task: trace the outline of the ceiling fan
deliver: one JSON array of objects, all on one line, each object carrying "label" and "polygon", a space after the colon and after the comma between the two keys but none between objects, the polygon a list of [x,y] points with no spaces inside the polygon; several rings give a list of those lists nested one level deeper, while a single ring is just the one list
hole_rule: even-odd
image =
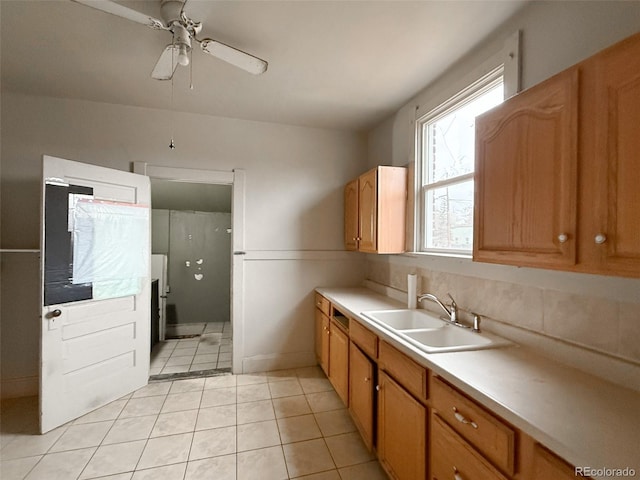
[{"label": "ceiling fan", "polygon": [[184,13],[188,0],[161,0],[161,14],[163,21],[109,0],[71,0],[78,3],[145,25],[153,29],[164,30],[171,32],[173,36],[172,43],[166,46],[155,66],[151,74],[152,78],[160,80],[167,80],[171,79],[178,65],[187,66],[190,61],[189,53],[191,52],[193,40],[199,44],[203,52],[218,58],[255,75],[263,74],[267,69],[268,65],[266,61],[240,50],[210,38],[200,39],[196,37],[202,29],[202,23],[193,21]]}]

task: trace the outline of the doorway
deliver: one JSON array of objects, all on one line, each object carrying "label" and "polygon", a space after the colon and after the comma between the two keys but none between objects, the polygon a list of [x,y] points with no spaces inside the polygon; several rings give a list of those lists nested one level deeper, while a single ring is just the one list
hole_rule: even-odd
[{"label": "doorway", "polygon": [[[152,275],[157,284],[159,318],[151,321],[153,326],[158,321],[158,334],[152,345],[150,371],[150,377],[210,371],[231,371],[232,355],[232,331],[230,317],[231,233],[231,186],[151,179],[152,232],[152,253],[156,270]],[[161,265],[163,272],[156,271]]]},{"label": "doorway", "polygon": [[[136,162],[134,172],[149,175],[152,184],[153,236],[161,240],[152,246],[154,253],[166,256],[166,291],[159,285],[159,300],[166,302],[164,324],[167,329],[157,335],[163,340],[152,350],[151,379],[207,375],[220,371],[242,372],[242,353],[243,324],[242,319],[243,229],[244,171],[225,172],[162,167]],[[225,255],[220,255],[219,249],[225,250]]]}]

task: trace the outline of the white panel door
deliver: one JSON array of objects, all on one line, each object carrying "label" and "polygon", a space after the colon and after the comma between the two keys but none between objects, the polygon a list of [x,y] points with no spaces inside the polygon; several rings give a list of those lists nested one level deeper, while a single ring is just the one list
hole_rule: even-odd
[{"label": "white panel door", "polygon": [[[148,210],[150,203],[149,177],[46,156],[43,159],[43,190],[41,250],[42,254],[41,295],[42,301],[40,371],[40,428],[43,433],[104,405],[147,384],[149,371],[150,339],[150,293],[149,264],[150,248],[148,215],[146,222],[146,252],[140,249],[141,268],[147,270],[139,278],[139,286],[134,293],[102,293],[102,299],[96,299],[96,284],[87,284],[77,299],[67,301],[66,292],[75,289],[70,277],[64,285],[65,274],[52,268],[54,252],[66,252],[64,227],[58,226],[68,221],[63,219],[64,211],[65,185],[72,189],[90,191],[93,199],[131,210],[135,206]],[[58,201],[56,223],[52,224],[53,208],[47,202],[46,193],[56,189]],[[52,271],[64,281],[52,282]],[[135,238],[144,238],[140,234],[139,227]],[[118,230],[119,239],[124,237],[122,230]],[[99,235],[101,231],[96,227],[94,235]],[[64,268],[65,260],[57,263]],[[73,250],[73,242],[67,240]],[[144,240],[138,240],[138,244],[144,244]]]}]

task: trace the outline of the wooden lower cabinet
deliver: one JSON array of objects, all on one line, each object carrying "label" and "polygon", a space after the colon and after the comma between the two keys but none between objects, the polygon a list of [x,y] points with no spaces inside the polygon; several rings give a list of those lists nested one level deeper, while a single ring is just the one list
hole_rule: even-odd
[{"label": "wooden lower cabinet", "polygon": [[403,388],[384,372],[380,370],[378,386],[378,426],[377,449],[379,461],[388,474],[395,480],[421,480],[426,478],[427,466],[427,408],[413,397]]},{"label": "wooden lower cabinet", "polygon": [[430,388],[432,412],[437,413],[438,417],[446,422],[451,429],[505,474],[510,475],[515,474],[515,430],[500,419],[446,383],[439,377],[432,375],[430,379]]},{"label": "wooden lower cabinet", "polygon": [[345,404],[348,405],[348,398],[349,386],[348,382],[349,376],[349,336],[332,320],[329,326],[330,333],[329,338],[329,370],[328,377],[337,393]]},{"label": "wooden lower cabinet", "polygon": [[375,373],[376,369],[375,365],[358,347],[355,343],[351,342],[349,354],[349,410],[356,425],[360,432],[364,442],[369,450],[372,450],[374,442],[374,432],[375,396],[374,391]]},{"label": "wooden lower cabinet", "polygon": [[364,325],[339,312],[333,304],[318,294],[316,298],[315,321],[315,350],[318,361],[338,394],[347,407],[368,449],[376,454],[380,463],[392,480],[560,480],[579,477],[571,465],[439,376],[428,370],[395,346],[384,341]]},{"label": "wooden lower cabinet", "polygon": [[[430,464],[432,480],[508,480],[499,472],[483,457],[442,420],[437,414],[433,414],[431,420],[431,451]],[[548,477],[549,480],[555,477]]]},{"label": "wooden lower cabinet", "polygon": [[573,479],[584,476],[577,474],[575,469],[558,457],[539,445],[536,445],[535,449],[533,467],[533,473],[532,480],[543,480],[552,478],[555,480],[566,480]]},{"label": "wooden lower cabinet", "polygon": [[330,332],[329,328],[330,322],[329,318],[317,307],[315,310],[315,351],[316,357],[320,366],[327,375],[329,374],[329,336]]}]

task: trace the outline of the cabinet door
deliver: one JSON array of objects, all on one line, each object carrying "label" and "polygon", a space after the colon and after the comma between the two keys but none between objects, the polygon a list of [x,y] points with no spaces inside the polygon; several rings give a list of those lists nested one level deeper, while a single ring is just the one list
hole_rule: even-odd
[{"label": "cabinet door", "polygon": [[426,478],[427,438],[427,415],[426,408],[383,372],[379,372],[378,418],[378,434],[377,447],[379,460],[389,475],[396,480],[422,480]]},{"label": "cabinet door", "polygon": [[346,250],[357,250],[359,241],[359,222],[358,179],[354,179],[345,186],[344,197],[344,205],[345,213],[344,224],[345,246]]},{"label": "cabinet door", "polygon": [[377,169],[374,169],[360,176],[358,186],[359,190],[358,194],[359,204],[359,234],[360,238],[359,247],[360,251],[375,253],[377,249]]},{"label": "cabinet door", "polygon": [[367,447],[371,450],[373,446],[374,438],[374,387],[373,389],[375,367],[372,361],[351,341],[349,356],[349,408],[355,423],[359,430]]},{"label": "cabinet door", "polygon": [[318,362],[323,371],[328,375],[329,371],[329,336],[330,332],[329,327],[329,318],[325,315],[317,307],[315,310],[315,351]]},{"label": "cabinet door", "polygon": [[584,476],[577,473],[575,469],[558,457],[536,443],[534,448],[532,480],[545,480],[549,479],[560,480],[565,480],[574,479],[577,477],[584,478]]},{"label": "cabinet door", "polygon": [[348,336],[334,323],[330,322],[329,349],[329,378],[336,391],[345,404],[348,404],[348,373],[349,343]]},{"label": "cabinet door", "polygon": [[585,206],[580,216],[586,227],[581,246],[585,262],[595,266],[595,272],[640,276],[640,163],[638,159],[640,148],[640,137],[638,130],[640,123],[640,35],[636,35],[595,56],[584,68],[584,77],[591,89],[584,94],[584,147],[585,165],[582,169],[585,187],[580,203]]},{"label": "cabinet door", "polygon": [[566,268],[575,264],[576,246],[578,70],[574,67],[516,96],[476,119],[476,163],[474,229],[474,260],[498,263],[555,268]]}]

